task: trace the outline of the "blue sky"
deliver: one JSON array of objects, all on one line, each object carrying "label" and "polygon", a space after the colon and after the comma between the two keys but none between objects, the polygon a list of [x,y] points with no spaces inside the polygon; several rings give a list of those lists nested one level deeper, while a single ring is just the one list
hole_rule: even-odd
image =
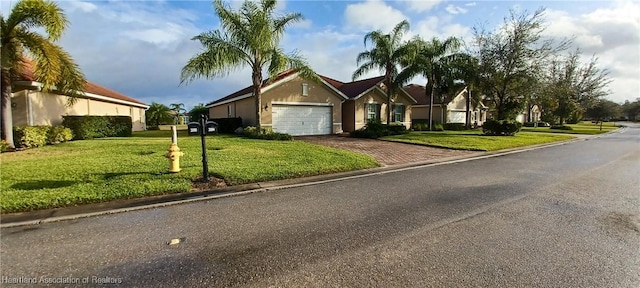
[{"label": "blue sky", "polygon": [[[547,35],[551,37],[575,37],[574,46],[583,50],[586,60],[594,54],[599,57],[600,67],[608,69],[613,82],[609,87],[612,93],[608,98],[619,103],[640,97],[640,19],[636,12],[640,10],[638,1],[418,1],[405,0],[384,1],[380,0],[358,1],[288,1],[278,2],[278,12],[301,12],[306,19],[288,29],[281,45],[287,51],[299,50],[318,73],[347,82],[356,68],[356,55],[364,50],[363,35],[378,28],[388,32],[400,20],[407,19],[412,26],[408,37],[419,35],[424,38],[454,36],[470,40],[472,27],[481,23],[490,28],[500,23],[511,9],[532,11],[542,6],[546,7]],[[219,28],[210,1],[58,1],[70,20],[70,25],[60,43],[74,58],[89,80],[145,102],[174,103],[184,103],[188,109],[197,103],[208,103],[250,84],[250,74],[248,68],[240,69],[226,77],[210,80],[198,80],[186,86],[179,86],[180,71],[189,58],[197,54],[201,48],[198,43],[189,39],[202,32]],[[2,0],[0,11],[6,16],[14,1]],[[231,7],[240,7],[241,1],[229,1]],[[416,78],[415,83],[424,84],[422,79]],[[368,76],[378,76],[377,71]]]}]

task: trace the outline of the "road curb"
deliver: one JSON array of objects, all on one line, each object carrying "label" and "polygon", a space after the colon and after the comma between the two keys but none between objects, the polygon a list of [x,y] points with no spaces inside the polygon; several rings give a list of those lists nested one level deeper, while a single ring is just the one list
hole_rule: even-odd
[{"label": "road curb", "polygon": [[466,155],[442,158],[416,162],[344,172],[306,177],[255,183],[228,187],[212,190],[162,195],[133,199],[118,200],[107,202],[26,212],[13,213],[0,216],[0,228],[6,228],[32,225],[91,217],[95,216],[120,213],[138,210],[149,209],[200,201],[212,200],[222,198],[300,187],[372,176],[434,166],[464,162],[495,157],[568,144],[600,137],[621,130],[621,129],[607,133],[555,142],[489,152],[478,152],[482,155]]}]

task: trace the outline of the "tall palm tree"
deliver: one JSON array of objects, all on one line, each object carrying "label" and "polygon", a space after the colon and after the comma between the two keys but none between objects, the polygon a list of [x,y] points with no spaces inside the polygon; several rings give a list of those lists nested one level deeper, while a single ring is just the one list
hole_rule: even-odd
[{"label": "tall palm tree", "polygon": [[183,108],[185,104],[181,103],[173,103],[171,104],[170,105],[170,110],[174,112],[174,124],[178,125],[181,124],[180,117],[184,111],[185,112],[187,111]]},{"label": "tall palm tree", "polygon": [[255,98],[256,126],[261,127],[261,90],[263,86],[263,71],[266,67],[269,77],[269,81],[273,81],[279,73],[288,68],[295,68],[303,77],[319,81],[318,77],[307,64],[305,59],[295,52],[286,55],[279,45],[286,28],[292,24],[303,20],[303,16],[299,13],[292,13],[281,16],[275,16],[276,0],[262,0],[258,3],[246,0],[238,11],[234,11],[220,0],[215,0],[213,4],[217,15],[220,20],[220,29],[202,33],[192,39],[200,42],[204,48],[203,52],[191,58],[183,68],[181,74],[181,84],[191,82],[201,77],[208,79],[227,76],[230,72],[243,67],[250,67],[252,71],[253,98]]},{"label": "tall palm tree", "polygon": [[405,19],[395,26],[389,34],[384,34],[382,31],[378,30],[367,33],[364,37],[364,41],[365,49],[368,42],[372,44],[372,49],[360,53],[357,57],[357,65],[360,65],[351,77],[355,80],[370,71],[376,69],[384,73],[384,84],[386,88],[387,103],[387,124],[390,124],[391,114],[391,99],[395,90],[399,89],[410,79],[402,79],[402,81],[397,77],[399,73],[399,66],[410,54],[410,48],[407,41],[402,41],[403,36],[409,29],[410,25]]},{"label": "tall palm tree", "polygon": [[424,76],[427,80],[426,87],[426,92],[430,99],[429,112],[429,129],[432,130],[433,120],[433,106],[436,95],[443,100],[442,98],[447,90],[454,87],[455,75],[453,68],[452,63],[456,58],[462,55],[456,51],[460,48],[460,41],[454,37],[450,37],[442,41],[434,37],[429,42],[418,38],[411,41],[411,45],[414,49],[414,53],[410,60],[403,63],[407,66],[399,78],[409,78],[420,75]]},{"label": "tall palm tree", "polygon": [[[68,23],[66,16],[60,7],[54,2],[42,0],[21,0],[15,4],[7,18],[0,14],[0,32],[1,44],[0,48],[1,76],[1,89],[2,93],[1,102],[2,139],[7,142],[10,148],[15,148],[12,129],[13,124],[12,119],[11,99],[12,91],[12,79],[33,65],[35,79],[42,84],[41,90],[46,91],[55,90],[62,94],[70,96],[68,105],[75,101],[75,97],[81,95],[85,82],[84,76],[69,54],[55,43],[62,35]],[[42,29],[46,35],[42,35],[32,30]]]}]

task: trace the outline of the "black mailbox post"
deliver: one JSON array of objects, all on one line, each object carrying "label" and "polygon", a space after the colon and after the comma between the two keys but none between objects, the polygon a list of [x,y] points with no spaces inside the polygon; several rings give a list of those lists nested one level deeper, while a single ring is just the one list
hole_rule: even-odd
[{"label": "black mailbox post", "polygon": [[216,122],[212,121],[207,121],[206,124],[206,134],[217,134],[218,132],[218,125]]},{"label": "black mailbox post", "polygon": [[206,130],[207,124],[207,116],[202,114],[198,125],[203,128],[198,130],[201,137],[202,151],[203,176],[203,181],[208,182],[210,181],[208,170],[208,163],[206,149],[206,143],[205,136],[207,133],[208,128]]},{"label": "black mailbox post", "polygon": [[200,135],[200,123],[196,122],[189,122],[188,125],[188,135],[192,136],[199,135]]}]

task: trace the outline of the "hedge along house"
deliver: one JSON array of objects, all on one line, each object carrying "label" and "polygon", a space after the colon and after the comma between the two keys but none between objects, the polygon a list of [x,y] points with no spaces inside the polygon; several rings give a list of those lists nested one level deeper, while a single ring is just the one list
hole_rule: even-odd
[{"label": "hedge along house", "polygon": [[[320,83],[301,78],[298,73],[293,70],[288,70],[279,74],[273,82],[263,81],[261,123],[263,127],[271,127],[273,131],[290,134],[295,136],[336,134],[344,132],[349,132],[364,126],[368,119],[378,119],[386,122],[386,96],[381,86],[382,77],[378,77],[346,83],[325,76],[319,75]],[[251,85],[206,105],[210,118],[225,118],[242,117],[243,126],[255,125],[255,105]],[[398,112],[394,119],[405,125],[410,126],[411,105],[416,102],[402,90],[400,97],[395,97],[394,107]]]},{"label": "hedge along house", "polygon": [[[438,99],[434,97],[434,103],[432,113],[434,122],[445,123],[466,123],[467,97],[468,89],[465,87],[449,101],[442,102]],[[415,84],[411,84],[403,88],[406,92],[413,96],[418,102],[413,108],[412,113],[412,121],[428,121],[429,115],[430,97],[426,95],[426,90],[425,86]],[[470,124],[481,125],[487,118],[487,112],[488,108],[481,101],[477,107],[471,104],[470,109]]]},{"label": "hedge along house", "polygon": [[32,70],[29,69],[12,81],[12,113],[14,126],[61,125],[64,116],[68,115],[81,116],[131,116],[133,131],[142,131],[146,129],[145,112],[149,105],[114,91],[91,82],[86,82],[83,96],[77,98],[74,104],[70,106],[66,105],[70,97],[52,92],[41,92],[42,84],[36,81]]}]

